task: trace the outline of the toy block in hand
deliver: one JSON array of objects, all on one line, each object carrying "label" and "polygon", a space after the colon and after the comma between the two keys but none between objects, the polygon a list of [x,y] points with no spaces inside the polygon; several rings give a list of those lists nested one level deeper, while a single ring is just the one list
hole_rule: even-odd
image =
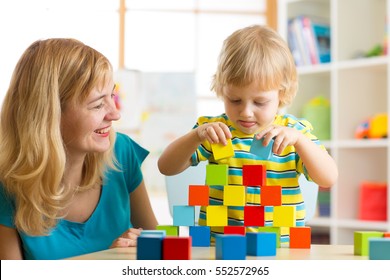
[{"label": "toy block in hand", "polygon": [[191,236],[192,240],[192,246],[195,247],[210,247],[210,243],[211,231],[209,226],[190,226],[189,229],[189,235]]},{"label": "toy block in hand", "polygon": [[162,230],[166,232],[166,236],[179,236],[179,226],[167,225],[157,225],[156,228],[156,230]]},{"label": "toy block in hand", "polygon": [[155,235],[154,236],[150,235],[142,235],[137,238],[137,260],[161,260],[162,258],[162,246],[164,237]]},{"label": "toy block in hand", "polygon": [[254,256],[276,256],[277,240],[277,235],[276,233],[266,232],[249,232],[246,234],[247,242],[247,255]]},{"label": "toy block in hand", "polygon": [[264,206],[244,206],[244,226],[250,226],[248,227],[254,226],[258,226],[263,227],[265,224],[265,220],[264,216],[265,214],[265,210]]},{"label": "toy block in hand", "polygon": [[260,189],[261,195],[261,205],[266,206],[281,206],[282,204],[282,187],[280,186],[266,186],[262,185]]},{"label": "toy block in hand", "polygon": [[266,185],[266,166],[264,165],[243,165],[242,170],[243,185],[246,186],[261,186]]},{"label": "toy block in hand", "polygon": [[296,225],[296,207],[294,206],[274,206],[273,209],[273,226],[276,227],[295,227]]},{"label": "toy block in hand", "polygon": [[227,206],[211,205],[207,206],[206,207],[206,225],[209,226],[227,226],[228,224],[228,210]]},{"label": "toy block in hand", "polygon": [[213,185],[222,185],[220,186],[228,185],[228,165],[224,164],[221,165],[209,164],[207,165],[206,166],[206,185],[210,186]]},{"label": "toy block in hand", "polygon": [[370,238],[369,241],[369,260],[390,260],[390,238]]},{"label": "toy block in hand", "polygon": [[280,243],[281,229],[280,227],[259,227],[258,230],[258,232],[268,232],[275,233],[276,235],[276,248],[280,248],[281,247]]},{"label": "toy block in hand", "polygon": [[234,156],[234,151],[231,139],[227,139],[227,143],[228,144],[224,145],[221,143],[212,143],[211,146],[213,153],[214,158],[216,161]]},{"label": "toy block in hand", "polygon": [[373,231],[355,231],[354,234],[354,255],[367,256],[368,256],[369,252],[369,241],[368,243],[369,238],[382,238],[383,236],[383,232]]},{"label": "toy block in hand", "polygon": [[263,141],[264,139],[262,138],[258,140],[254,137],[251,147],[249,152],[257,156],[261,159],[264,160],[268,160],[270,159],[272,155],[272,150],[274,141],[275,140],[271,139],[270,143],[266,146],[263,145]]},{"label": "toy block in hand", "polygon": [[178,226],[194,226],[195,224],[195,207],[193,206],[178,205],[174,205],[173,208],[173,225]]},{"label": "toy block in hand", "polygon": [[206,185],[189,185],[189,189],[188,196],[189,194],[188,201],[188,205],[191,206],[205,206],[209,205],[209,187]]},{"label": "toy block in hand", "polygon": [[217,234],[215,238],[215,244],[216,260],[246,260],[246,237],[242,235],[225,235]]},{"label": "toy block in hand", "polygon": [[246,233],[246,227],[244,226],[225,226],[224,229],[224,234],[228,234],[241,235],[245,235]]},{"label": "toy block in hand", "polygon": [[163,260],[190,260],[191,258],[191,252],[192,242],[191,237],[171,237],[169,236],[163,239]]},{"label": "toy block in hand", "polygon": [[310,249],[311,247],[311,228],[309,227],[291,227],[290,230],[290,243],[289,247],[292,248],[305,248]]},{"label": "toy block in hand", "polygon": [[166,231],[164,230],[142,230],[140,234],[140,236],[156,236],[165,237],[166,235]]},{"label": "toy block in hand", "polygon": [[245,206],[246,202],[246,189],[244,186],[240,186],[226,185],[228,186],[224,186],[223,201],[223,205],[228,206]]}]

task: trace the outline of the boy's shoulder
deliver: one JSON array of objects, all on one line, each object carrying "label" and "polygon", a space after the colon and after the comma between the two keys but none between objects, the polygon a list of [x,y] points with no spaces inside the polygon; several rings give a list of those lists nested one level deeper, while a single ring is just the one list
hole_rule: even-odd
[{"label": "boy's shoulder", "polygon": [[225,113],[217,116],[202,116],[198,117],[198,118],[197,122],[199,126],[200,125],[205,123],[216,122],[221,122],[227,124],[227,125],[231,123],[230,122],[226,114]]}]

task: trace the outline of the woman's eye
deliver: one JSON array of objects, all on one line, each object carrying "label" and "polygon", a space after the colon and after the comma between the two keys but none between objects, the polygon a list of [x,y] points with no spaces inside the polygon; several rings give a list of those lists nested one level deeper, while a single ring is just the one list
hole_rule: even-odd
[{"label": "woman's eye", "polygon": [[102,103],[94,107],[96,109],[101,109],[104,105],[104,103]]}]

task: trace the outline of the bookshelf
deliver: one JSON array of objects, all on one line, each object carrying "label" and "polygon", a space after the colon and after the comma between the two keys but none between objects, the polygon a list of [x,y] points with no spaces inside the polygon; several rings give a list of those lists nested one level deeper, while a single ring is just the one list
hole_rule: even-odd
[{"label": "bookshelf", "polygon": [[[390,139],[355,139],[354,132],[357,126],[366,118],[378,113],[390,113],[390,86],[388,82],[390,77],[390,55],[371,57],[361,56],[376,45],[385,43],[386,37],[386,19],[390,19],[390,0],[278,0],[278,29],[281,35],[288,40],[288,20],[303,15],[324,18],[328,20],[331,28],[331,63],[299,66],[299,91],[293,105],[286,110],[300,117],[303,104],[318,95],[324,96],[330,100],[331,108],[331,139],[323,142],[338,164],[340,174],[338,182],[330,191],[330,215],[326,217],[317,216],[308,223],[314,231],[322,233],[321,238],[326,240],[324,234],[329,236],[329,244],[353,244],[353,232],[361,230],[369,230],[390,231],[390,192],[387,190],[387,221],[363,221],[358,219],[360,183],[365,180],[384,182],[390,182]],[[388,132],[390,127],[388,122]]]}]

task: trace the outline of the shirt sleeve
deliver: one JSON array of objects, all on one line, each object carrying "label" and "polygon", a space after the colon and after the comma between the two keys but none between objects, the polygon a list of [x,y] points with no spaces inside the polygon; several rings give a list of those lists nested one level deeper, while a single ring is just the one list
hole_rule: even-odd
[{"label": "shirt sleeve", "polygon": [[117,136],[115,144],[115,155],[120,167],[122,173],[123,171],[125,178],[128,192],[130,193],[134,191],[143,180],[143,175],[141,170],[141,166],[146,157],[148,156],[149,152],[141,146],[128,136],[117,132]]}]

